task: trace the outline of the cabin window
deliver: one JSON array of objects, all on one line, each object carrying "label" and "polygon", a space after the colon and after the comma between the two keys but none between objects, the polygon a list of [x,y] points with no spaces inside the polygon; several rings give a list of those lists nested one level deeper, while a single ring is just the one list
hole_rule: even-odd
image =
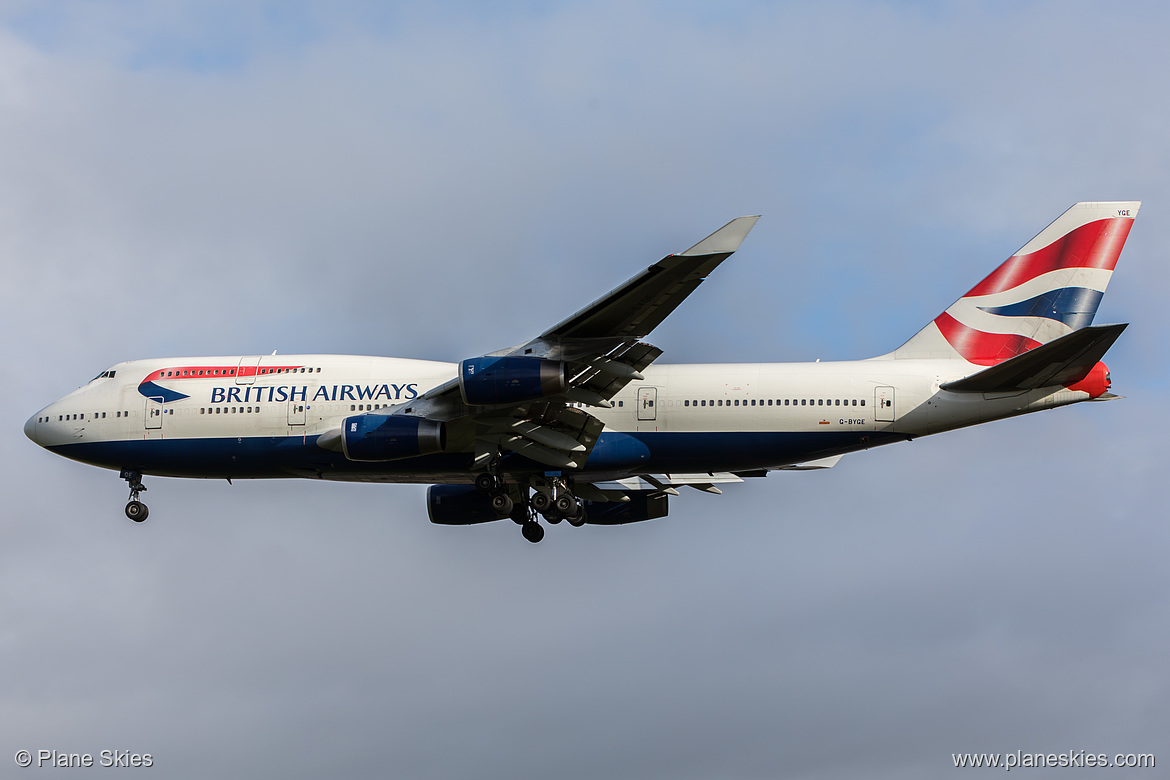
[{"label": "cabin window", "polygon": [[865,406],[866,404],[865,399],[860,400],[860,404],[861,406]]}]

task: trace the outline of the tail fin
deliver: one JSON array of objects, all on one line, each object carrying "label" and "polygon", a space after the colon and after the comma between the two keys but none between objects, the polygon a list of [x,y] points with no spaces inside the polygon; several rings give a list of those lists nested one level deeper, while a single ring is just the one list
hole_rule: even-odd
[{"label": "tail fin", "polygon": [[994,365],[1091,324],[1141,202],[1077,203],[887,358],[952,358],[983,366]]}]

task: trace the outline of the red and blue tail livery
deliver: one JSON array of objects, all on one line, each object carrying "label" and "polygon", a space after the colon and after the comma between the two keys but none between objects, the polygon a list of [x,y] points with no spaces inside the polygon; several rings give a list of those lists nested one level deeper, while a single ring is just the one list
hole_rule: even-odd
[{"label": "red and blue tail livery", "polygon": [[1139,209],[1140,202],[1077,203],[896,351],[897,357],[955,355],[974,365],[992,366],[1091,324]]},{"label": "red and blue tail livery", "polygon": [[1100,360],[1127,326],[1092,324],[1140,205],[1136,202],[1077,203],[895,351],[865,361],[676,365],[656,363],[663,351],[643,339],[738,248],[759,217],[739,217],[682,253],[670,254],[603,297],[523,344],[456,363],[347,355],[241,356],[136,360],[118,364],[36,413],[25,425],[26,436],[52,453],[117,472],[130,484],[126,516],[142,522],[149,512],[139,499],[145,477],[226,479],[277,478],[428,484],[427,511],[433,524],[456,526],[511,519],[529,541],[539,542],[550,525],[616,525],[665,517],[669,500],[687,487],[710,493],[772,472],[833,468],[848,453],[1007,417],[1087,401],[1111,400],[1109,371]]}]

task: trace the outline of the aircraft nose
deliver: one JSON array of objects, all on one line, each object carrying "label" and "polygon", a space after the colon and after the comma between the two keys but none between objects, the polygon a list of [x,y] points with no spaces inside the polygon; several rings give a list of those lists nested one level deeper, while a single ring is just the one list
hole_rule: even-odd
[{"label": "aircraft nose", "polygon": [[37,437],[37,431],[38,417],[35,415],[29,418],[24,425],[24,433],[30,440],[39,445],[40,443]]}]

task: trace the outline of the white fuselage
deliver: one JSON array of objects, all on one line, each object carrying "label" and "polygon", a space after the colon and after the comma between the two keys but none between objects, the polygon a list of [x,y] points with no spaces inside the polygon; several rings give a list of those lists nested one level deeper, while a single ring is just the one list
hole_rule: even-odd
[{"label": "white fuselage", "polygon": [[[26,425],[26,433],[38,444],[72,458],[105,467],[160,475],[239,478],[288,476],[410,482],[466,481],[471,452],[452,452],[426,458],[375,463],[347,463],[344,457],[315,447],[316,437],[338,428],[346,417],[399,406],[456,377],[457,364],[394,358],[328,355],[291,355],[255,357],[172,358],[124,362],[38,412]],[[704,364],[651,366],[613,398],[613,409],[589,408],[606,426],[601,440],[619,434],[631,435],[648,448],[650,460],[628,468],[620,463],[589,460],[584,469],[619,475],[636,471],[730,471],[779,467],[1087,399],[1089,393],[1059,388],[993,395],[941,391],[939,385],[971,373],[977,368],[958,360],[876,360],[773,364]]]}]

